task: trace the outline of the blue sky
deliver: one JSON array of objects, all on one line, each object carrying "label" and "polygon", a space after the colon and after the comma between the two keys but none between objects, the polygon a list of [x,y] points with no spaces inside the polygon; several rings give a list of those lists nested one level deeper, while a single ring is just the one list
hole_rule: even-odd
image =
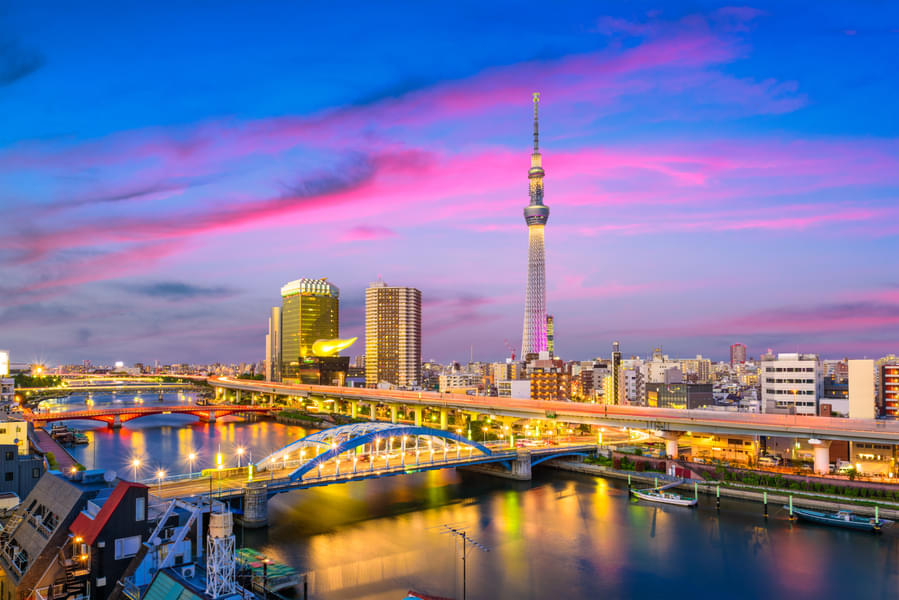
[{"label": "blue sky", "polygon": [[547,230],[548,310],[555,314],[558,352],[570,360],[606,354],[614,338],[628,355],[660,345],[672,354],[723,357],[730,342],[744,341],[754,355],[766,349],[819,352],[828,356],[880,356],[899,347],[899,283],[887,257],[897,255],[899,157],[895,67],[899,9],[891,3],[828,3],[812,12],[799,5],[683,3],[456,4],[412,7],[402,2],[343,7],[162,2],[140,8],[112,3],[13,3],[0,16],[0,112],[0,209],[0,347],[12,349],[15,361],[245,361],[261,359],[268,307],[278,302],[279,285],[299,277],[327,276],[343,290],[343,335],[361,334],[363,287],[380,275],[391,284],[417,286],[425,295],[423,358],[450,359],[499,359],[520,340],[526,254],[524,223],[532,90],[542,92],[541,127],[550,221]]}]

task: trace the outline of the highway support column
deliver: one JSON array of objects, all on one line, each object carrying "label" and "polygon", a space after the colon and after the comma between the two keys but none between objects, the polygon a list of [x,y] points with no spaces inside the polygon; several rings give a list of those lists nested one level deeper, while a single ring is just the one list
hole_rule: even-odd
[{"label": "highway support column", "polygon": [[831,440],[815,440],[818,442],[812,444],[814,448],[814,471],[818,474],[827,474],[830,470],[830,453],[829,449],[831,444]]},{"label": "highway support column", "polygon": [[397,419],[398,407],[396,404],[391,404],[390,407],[390,414],[391,422],[395,424],[397,423]]},{"label": "highway support column", "polygon": [[414,419],[414,423],[416,427],[422,427],[422,408],[419,406],[413,408]]},{"label": "highway support column", "polygon": [[679,448],[678,444],[679,432],[664,432],[661,436],[665,441],[666,445],[666,456],[673,459],[677,459],[679,455]]},{"label": "highway support column", "polygon": [[355,419],[357,417],[358,403],[357,401],[351,399],[350,404],[350,413],[351,418]]},{"label": "highway support column", "polygon": [[444,408],[440,408],[440,430],[448,430],[448,409]]}]

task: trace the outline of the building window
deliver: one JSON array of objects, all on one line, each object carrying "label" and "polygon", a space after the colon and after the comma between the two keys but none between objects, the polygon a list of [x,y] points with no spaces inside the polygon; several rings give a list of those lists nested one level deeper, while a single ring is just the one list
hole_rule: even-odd
[{"label": "building window", "polygon": [[12,472],[5,472],[4,480],[7,481],[13,481],[14,475],[14,473]]},{"label": "building window", "polygon": [[115,539],[115,551],[114,556],[116,560],[132,557],[136,555],[139,549],[141,541],[141,535]]},{"label": "building window", "polygon": [[33,468],[32,471],[32,476],[35,480],[36,479],[40,478],[40,469],[38,468]]},{"label": "building window", "polygon": [[5,454],[5,460],[10,461],[12,461],[14,458],[14,453],[11,451],[6,451]]},{"label": "building window", "polygon": [[135,503],[135,521],[144,521],[146,517],[145,512],[146,499],[142,497],[137,497]]}]

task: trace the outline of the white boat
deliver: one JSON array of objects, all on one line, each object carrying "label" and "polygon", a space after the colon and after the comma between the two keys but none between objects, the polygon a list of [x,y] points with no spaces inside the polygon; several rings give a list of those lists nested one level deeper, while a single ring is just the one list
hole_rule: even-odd
[{"label": "white boat", "polygon": [[641,490],[632,489],[631,492],[639,499],[660,503],[692,507],[696,505],[698,501],[696,498],[687,498],[683,497],[678,494],[665,491],[653,488]]}]

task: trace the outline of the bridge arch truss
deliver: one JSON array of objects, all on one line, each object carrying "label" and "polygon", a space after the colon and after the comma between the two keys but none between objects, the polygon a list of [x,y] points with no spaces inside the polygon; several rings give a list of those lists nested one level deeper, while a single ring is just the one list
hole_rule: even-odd
[{"label": "bridge arch truss", "polygon": [[430,451],[448,450],[450,442],[455,442],[457,447],[468,446],[471,451],[477,450],[485,456],[490,456],[494,453],[485,446],[452,432],[427,427],[377,422],[366,422],[330,428],[297,440],[272,453],[254,464],[254,470],[259,472],[283,465],[289,465],[297,467],[287,476],[294,481],[298,481],[307,473],[330,461],[339,459],[341,455],[362,450],[362,454],[369,457],[383,446],[384,450],[389,446],[393,447],[393,441],[402,441],[401,451],[411,450],[412,446],[405,443],[411,439],[417,442],[424,438]]}]

